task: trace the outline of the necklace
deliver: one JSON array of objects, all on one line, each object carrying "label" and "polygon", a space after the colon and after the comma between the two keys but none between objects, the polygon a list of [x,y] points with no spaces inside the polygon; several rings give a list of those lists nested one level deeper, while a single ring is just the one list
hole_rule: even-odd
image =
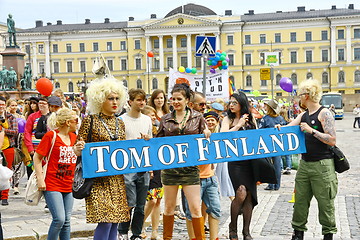
[{"label": "necklace", "polygon": [[[184,128],[186,123],[187,117],[189,113],[188,109],[187,108],[184,116],[182,120],[179,124],[179,128],[182,129]],[[176,110],[174,114],[175,118],[176,120]]]},{"label": "necklace", "polygon": [[119,128],[118,123],[119,125],[118,121],[118,118],[116,118],[115,130],[115,134],[113,136],[109,128],[102,117],[101,117],[99,113],[99,118],[102,123],[104,127],[107,131],[111,139],[112,140],[114,141],[118,139],[118,134]]}]

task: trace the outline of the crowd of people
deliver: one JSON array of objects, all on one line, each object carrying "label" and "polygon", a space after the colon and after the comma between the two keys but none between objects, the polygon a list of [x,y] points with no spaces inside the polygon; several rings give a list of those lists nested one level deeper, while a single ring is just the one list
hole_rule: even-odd
[{"label": "crowd of people", "polygon": [[[71,194],[76,160],[87,142],[95,142],[158,138],[168,136],[203,134],[208,139],[212,133],[249,130],[253,129],[300,125],[305,134],[307,153],[302,155],[295,185],[296,192],[292,225],[294,229],[293,240],[301,240],[306,229],[307,214],[311,198],[315,196],[319,203],[319,218],[325,240],[331,240],[336,231],[334,212],[334,201],[337,191],[337,180],[332,159],[328,146],[334,146],[336,141],[333,118],[330,110],[320,106],[321,87],[316,80],[307,80],[301,83],[298,90],[300,102],[279,102],[273,99],[263,102],[250,99],[242,92],[237,92],[231,95],[227,103],[222,98],[208,103],[202,93],[192,91],[187,84],[176,84],[171,91],[170,100],[162,89],[155,90],[148,99],[146,93],[141,89],[126,90],[121,81],[110,76],[93,80],[87,91],[88,100],[66,98],[59,88],[49,97],[32,97],[24,100],[6,99],[0,96],[0,114],[1,128],[0,133],[4,134],[4,139],[0,138],[4,159],[3,164],[15,172],[10,184],[14,195],[25,189],[19,189],[19,180],[25,173],[29,177],[32,171],[36,171],[39,190],[44,191],[46,206],[52,217],[52,222],[48,231],[48,240],[70,240],[71,214],[74,199]],[[95,178],[90,195],[86,199],[86,222],[97,223],[93,239],[128,240],[145,239],[144,222],[151,215],[151,240],[160,239],[158,231],[161,213],[160,205],[164,197],[163,228],[163,239],[168,240],[173,238],[174,221],[180,204],[185,215],[189,239],[205,239],[205,230],[209,230],[211,240],[218,240],[219,222],[222,211],[220,201],[220,197],[229,197],[232,202],[230,211],[229,238],[233,240],[239,239],[238,232],[238,216],[243,215],[242,235],[244,240],[252,240],[250,226],[253,208],[258,204],[257,195],[258,183],[254,175],[253,160],[222,163],[127,174]],[[276,181],[267,185],[264,190],[277,191],[281,186],[281,174],[291,174],[291,155],[272,158]],[[1,190],[1,204],[6,207],[9,203],[9,189]],[[20,149],[23,154],[22,159],[19,163],[13,165],[16,149]],[[43,170],[45,156],[47,169]],[[25,126],[19,124],[26,120]]]}]

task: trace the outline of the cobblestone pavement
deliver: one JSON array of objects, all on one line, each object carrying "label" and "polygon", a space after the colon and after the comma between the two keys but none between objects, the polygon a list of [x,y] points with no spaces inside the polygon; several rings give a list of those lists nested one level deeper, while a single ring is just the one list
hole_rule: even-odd
[{"label": "cobblestone pavement", "polygon": [[[354,118],[352,114],[346,112],[344,120],[336,120],[337,134],[337,145],[344,151],[350,162],[352,168],[347,172],[338,175],[339,183],[339,189],[336,201],[336,217],[338,232],[333,239],[337,240],[360,239],[360,165],[358,157],[359,155],[360,129],[353,129],[352,125]],[[251,233],[255,240],[280,240],[291,239],[291,221],[293,204],[289,203],[293,191],[294,179],[296,171],[292,171],[291,175],[282,175],[282,185],[280,191],[264,191],[264,184],[258,187],[258,198],[259,204],[254,209],[251,227]],[[21,185],[22,195],[15,196],[10,192],[9,206],[0,206],[5,239],[36,239],[36,234],[38,234],[40,239],[46,239],[47,231],[51,221],[51,215],[44,212],[44,203],[39,204],[39,206],[32,207],[28,206],[23,203],[23,195],[25,183],[25,179],[22,179]],[[85,223],[85,203],[81,200],[76,200],[74,206],[71,223],[73,240],[88,240],[92,239],[91,235],[96,225]],[[308,222],[308,230],[305,234],[305,239],[311,239],[318,240],[322,239],[321,230],[321,226],[318,221],[317,201],[313,200],[311,204]],[[220,220],[220,239],[226,239],[230,220],[229,214],[230,204],[230,200],[224,197],[221,202],[222,212],[222,216]],[[185,221],[177,219],[175,223],[174,232],[174,239],[187,239]],[[150,238],[151,227],[146,227],[147,234]],[[239,227],[242,223],[242,218],[239,216]],[[158,232],[162,232],[161,226]]]}]

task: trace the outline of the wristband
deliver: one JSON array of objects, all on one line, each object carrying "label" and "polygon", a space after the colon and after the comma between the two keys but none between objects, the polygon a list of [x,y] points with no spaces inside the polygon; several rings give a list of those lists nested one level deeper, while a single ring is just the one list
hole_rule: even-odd
[{"label": "wristband", "polygon": [[311,135],[315,135],[315,130],[313,129],[311,133]]}]

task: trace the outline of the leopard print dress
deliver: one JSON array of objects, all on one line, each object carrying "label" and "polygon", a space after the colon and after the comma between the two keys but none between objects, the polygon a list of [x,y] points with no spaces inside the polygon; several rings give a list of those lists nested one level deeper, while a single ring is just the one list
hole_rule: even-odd
[{"label": "leopard print dress", "polygon": [[[130,219],[126,194],[126,189],[123,175],[116,175],[114,176],[99,177],[94,179],[94,183],[91,192],[90,196],[86,198],[86,219],[87,223],[117,223],[130,221]],[[99,118],[99,115],[93,115],[92,136],[92,142],[112,141],[103,124]],[[90,117],[88,116],[83,121],[79,131],[78,138],[81,138],[85,140],[88,139],[88,135],[90,127]],[[107,125],[113,135],[115,132],[115,124],[116,120],[115,116],[111,117],[100,113],[101,117]],[[117,140],[125,140],[125,126],[122,120],[119,119],[119,135]]]}]

